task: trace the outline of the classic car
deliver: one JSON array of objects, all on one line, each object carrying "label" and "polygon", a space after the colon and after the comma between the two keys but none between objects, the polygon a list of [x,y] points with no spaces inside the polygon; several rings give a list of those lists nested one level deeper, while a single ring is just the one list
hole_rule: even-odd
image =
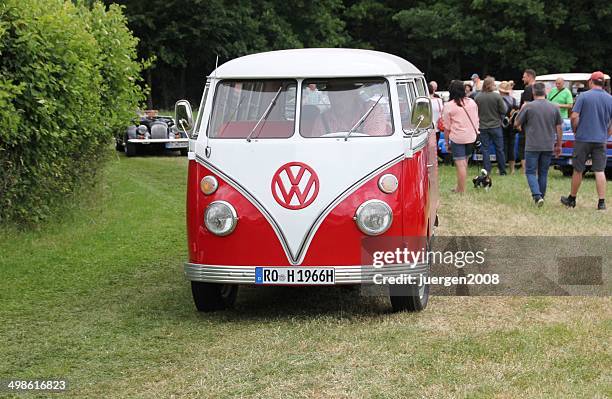
[{"label": "classic car", "polygon": [[173,118],[169,116],[159,116],[157,110],[147,110],[134,120],[132,124],[123,132],[115,136],[115,147],[117,151],[124,151],[127,156],[130,157],[138,154],[139,149],[152,147],[173,150],[179,150],[182,155],[187,155],[188,149],[188,136],[177,127]]}]

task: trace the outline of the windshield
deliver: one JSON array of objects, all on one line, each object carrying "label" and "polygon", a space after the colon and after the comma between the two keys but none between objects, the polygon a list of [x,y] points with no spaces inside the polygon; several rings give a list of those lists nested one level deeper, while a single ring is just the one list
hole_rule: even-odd
[{"label": "windshield", "polygon": [[304,81],[302,87],[301,115],[300,120],[300,134],[305,137],[345,137],[350,133],[350,137],[369,136],[387,136],[392,134],[393,130],[389,97],[389,88],[385,79],[312,79]]},{"label": "windshield", "polygon": [[294,131],[296,84],[293,80],[251,80],[229,81],[225,80],[219,83],[216,90],[208,136],[212,138],[234,139],[239,138],[245,139],[272,138],[286,138],[291,137]]}]

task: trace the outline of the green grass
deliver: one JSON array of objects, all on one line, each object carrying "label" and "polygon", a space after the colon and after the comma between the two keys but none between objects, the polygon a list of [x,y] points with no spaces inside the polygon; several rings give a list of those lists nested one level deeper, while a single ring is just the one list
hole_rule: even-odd
[{"label": "green grass", "polygon": [[[612,331],[612,302],[611,298],[553,297],[433,297],[427,310],[418,314],[389,314],[386,300],[359,296],[358,290],[338,288],[244,288],[233,311],[199,315],[193,307],[189,286],[181,272],[186,250],[184,218],[186,159],[175,156],[152,156],[127,159],[120,154],[110,162],[93,194],[78,202],[68,201],[66,216],[36,232],[20,232],[8,229],[0,231],[0,339],[0,378],[69,378],[71,387],[62,397],[250,397],[273,398],[302,397],[398,398],[403,397],[469,398],[564,397],[608,397],[612,395],[610,338]],[[594,180],[586,178],[576,210],[563,209],[556,198],[569,190],[569,180],[552,171],[547,205],[541,210],[532,206],[524,176],[495,177],[492,192],[469,191],[461,197],[448,192],[455,181],[452,167],[441,168],[441,234],[554,235],[612,235],[610,212],[595,212]]]}]

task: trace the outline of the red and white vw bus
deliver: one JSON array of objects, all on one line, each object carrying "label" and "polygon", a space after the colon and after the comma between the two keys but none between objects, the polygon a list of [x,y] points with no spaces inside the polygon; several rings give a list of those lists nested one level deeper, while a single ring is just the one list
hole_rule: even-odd
[{"label": "red and white vw bus", "polygon": [[[190,134],[187,198],[187,221],[189,260],[183,270],[190,281],[197,310],[208,311],[226,308],[235,302],[238,285],[328,285],[372,283],[370,275],[363,273],[363,239],[370,237],[423,237],[428,243],[435,225],[438,200],[436,138],[431,126],[431,109],[423,74],[407,60],[383,52],[349,49],[296,49],[253,54],[229,61],[215,69],[207,79],[197,118],[194,124],[189,103],[181,99],[175,107],[177,124]],[[427,285],[406,284],[389,288],[394,310],[421,310],[426,306],[429,293]],[[384,269],[407,274],[428,274],[429,263],[385,264]]]}]

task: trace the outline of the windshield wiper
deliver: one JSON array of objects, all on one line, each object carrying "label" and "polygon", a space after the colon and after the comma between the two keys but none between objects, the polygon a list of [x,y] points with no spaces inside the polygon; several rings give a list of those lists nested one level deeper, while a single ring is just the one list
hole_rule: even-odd
[{"label": "windshield wiper", "polygon": [[345,141],[347,141],[349,136],[365,121],[382,98],[384,96],[381,94],[378,99],[362,116],[358,121],[348,132],[344,138]]},{"label": "windshield wiper", "polygon": [[236,106],[236,107],[232,113],[232,114],[228,120],[227,119],[228,123],[225,124],[223,128],[217,135],[217,137],[222,137],[223,135],[223,133],[229,124],[230,121],[237,115],[238,111],[240,108],[240,106],[247,96],[243,96],[240,100]]},{"label": "windshield wiper", "polygon": [[267,116],[271,110],[277,99],[282,89],[282,86],[280,86],[274,97],[268,106],[264,113],[260,118],[249,134],[246,139],[248,143],[249,142],[251,141],[251,137],[261,122],[267,118]]}]

